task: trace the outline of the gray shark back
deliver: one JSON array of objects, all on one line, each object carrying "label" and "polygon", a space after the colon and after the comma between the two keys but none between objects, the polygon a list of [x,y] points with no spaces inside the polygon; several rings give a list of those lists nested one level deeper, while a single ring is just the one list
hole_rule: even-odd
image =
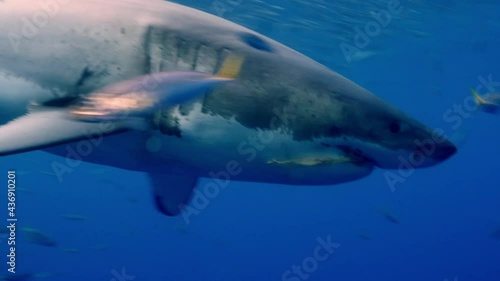
[{"label": "gray shark back", "polygon": [[[402,159],[410,159],[429,151],[428,146],[432,145],[432,152],[424,155],[418,167],[430,166],[444,161],[456,151],[453,144],[350,80],[272,39],[220,18],[166,1],[104,1],[71,1],[52,13],[45,26],[26,23],[41,8],[32,6],[28,0],[6,1],[0,13],[0,32],[8,35],[0,44],[0,76],[14,76],[17,80],[37,86],[40,98],[47,99],[65,96],[82,96],[113,83],[152,73],[175,71],[193,71],[215,74],[230,54],[245,57],[237,84],[222,86],[191,102],[159,110],[150,117],[151,129],[107,137],[92,148],[92,153],[78,156],[87,161],[132,170],[149,172],[152,176],[156,194],[173,192],[160,186],[171,180],[190,189],[198,177],[219,177],[249,181],[307,185],[327,185],[359,179],[369,174],[375,166],[383,168],[398,168]],[[189,193],[181,193],[171,202],[165,199],[168,195],[159,195],[156,200],[164,213],[175,214],[178,201],[188,197]],[[84,141],[91,143],[88,138],[52,148],[50,152],[65,156],[76,153]],[[25,110],[20,106],[18,112]]]}]

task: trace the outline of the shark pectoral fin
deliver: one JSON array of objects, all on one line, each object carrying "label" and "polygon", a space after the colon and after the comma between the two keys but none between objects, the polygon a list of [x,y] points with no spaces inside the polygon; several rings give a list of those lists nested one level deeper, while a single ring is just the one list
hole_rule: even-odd
[{"label": "shark pectoral fin", "polygon": [[199,178],[182,175],[149,173],[149,175],[153,190],[154,201],[158,210],[162,213],[168,216],[176,216],[183,210],[183,206],[188,203],[191,198],[193,190],[196,186]]},{"label": "shark pectoral fin", "polygon": [[76,121],[66,118],[66,114],[65,110],[56,109],[52,110],[42,110],[31,112],[24,116],[18,118],[0,127],[0,156],[41,149],[47,147],[63,143],[85,139],[88,139],[124,131],[128,128],[119,124],[89,123]]}]

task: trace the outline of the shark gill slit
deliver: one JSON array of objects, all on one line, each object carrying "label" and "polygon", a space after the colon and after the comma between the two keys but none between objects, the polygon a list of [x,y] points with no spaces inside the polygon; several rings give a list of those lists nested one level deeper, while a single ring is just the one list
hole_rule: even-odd
[{"label": "shark gill slit", "polygon": [[[170,71],[197,71],[207,73],[215,74],[221,66],[223,61],[232,52],[227,48],[217,48],[217,49],[205,42],[196,42],[192,40],[181,38],[167,29],[151,26],[147,30],[144,38],[145,68],[147,74]],[[155,129],[157,129],[163,134],[171,136],[181,137],[181,131],[175,114],[175,110],[171,108],[165,108],[154,114],[152,122]],[[178,105],[179,113],[186,117],[193,108],[195,101],[187,104]],[[204,98],[201,101],[203,104]]]}]

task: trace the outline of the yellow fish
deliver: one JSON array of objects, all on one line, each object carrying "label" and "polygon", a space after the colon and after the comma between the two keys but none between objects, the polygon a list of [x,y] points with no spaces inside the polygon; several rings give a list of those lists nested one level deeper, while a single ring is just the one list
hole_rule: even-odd
[{"label": "yellow fish", "polygon": [[471,89],[474,99],[479,108],[480,109],[485,112],[490,113],[498,113],[500,109],[500,94],[498,93],[494,93],[488,94],[484,96],[480,96],[474,89]]}]

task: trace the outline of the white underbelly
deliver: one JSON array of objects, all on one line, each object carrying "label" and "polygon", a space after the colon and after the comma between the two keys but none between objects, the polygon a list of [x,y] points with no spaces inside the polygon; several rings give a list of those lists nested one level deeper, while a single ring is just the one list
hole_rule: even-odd
[{"label": "white underbelly", "polygon": [[[199,103],[185,116],[178,111],[174,112],[180,131],[180,136],[162,134],[159,130],[145,131],[135,131],[106,137],[87,154],[81,157],[83,161],[130,170],[155,173],[177,173],[188,174],[194,177],[221,178],[243,181],[301,185],[329,185],[359,179],[369,174],[373,168],[372,164],[352,162],[339,150],[323,146],[317,141],[296,141],[286,131],[256,130],[245,127],[235,120],[203,113]],[[79,152],[78,142],[47,149],[49,152],[68,157],[68,151]]]},{"label": "white underbelly", "polygon": [[285,131],[252,129],[245,127],[233,119],[228,119],[218,116],[202,113],[200,104],[196,104],[193,110],[187,115],[182,115],[177,110],[174,114],[178,121],[181,132],[181,138],[162,135],[160,132],[156,132],[145,141],[145,147],[154,157],[167,161],[177,160],[196,171],[203,173],[199,176],[207,177],[225,171],[236,170],[232,178],[247,181],[258,181],[291,184],[330,184],[350,180],[367,175],[372,169],[371,165],[362,165],[352,162],[340,151],[330,148],[325,148],[316,141],[297,141]]}]

